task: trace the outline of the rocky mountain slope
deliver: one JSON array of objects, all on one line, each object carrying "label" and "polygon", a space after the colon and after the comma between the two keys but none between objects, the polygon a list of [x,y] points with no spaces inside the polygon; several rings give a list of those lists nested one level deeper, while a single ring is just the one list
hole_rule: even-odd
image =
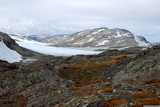
[{"label": "rocky mountain slope", "polygon": [[127,30],[123,29],[117,29],[119,28],[114,29],[102,28],[98,28],[96,29],[87,30],[79,32],[78,32],[74,34],[61,39],[62,38],[57,39],[54,41],[52,41],[51,45],[55,46],[64,47],[106,47],[111,48],[128,47],[138,47],[136,46],[147,47],[152,45],[143,37],[139,36],[135,36],[134,34]]},{"label": "rocky mountain slope", "polygon": [[139,48],[129,48],[125,50],[117,51],[119,50],[112,50],[96,55],[81,55],[66,57],[46,57],[44,56],[31,63],[23,62],[25,63],[19,63],[13,66],[13,64],[8,64],[8,69],[4,69],[0,71],[0,107],[61,107],[122,107],[142,107],[145,105],[160,105],[160,67],[159,61],[160,59],[160,46],[155,46],[143,51]]}]

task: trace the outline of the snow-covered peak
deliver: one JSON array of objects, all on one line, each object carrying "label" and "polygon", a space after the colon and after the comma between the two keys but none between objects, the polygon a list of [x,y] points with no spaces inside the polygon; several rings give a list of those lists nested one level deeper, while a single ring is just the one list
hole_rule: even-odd
[{"label": "snow-covered peak", "polygon": [[0,60],[2,60],[6,61],[10,63],[18,62],[23,59],[21,58],[22,56],[18,53],[16,51],[12,50],[6,46],[4,42],[2,41],[4,40],[0,41],[0,48],[1,46],[0,51]]}]

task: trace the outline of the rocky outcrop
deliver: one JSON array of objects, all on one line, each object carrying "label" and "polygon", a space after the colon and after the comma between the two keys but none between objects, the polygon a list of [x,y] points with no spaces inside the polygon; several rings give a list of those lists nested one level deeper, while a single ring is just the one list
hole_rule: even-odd
[{"label": "rocky outcrop", "polygon": [[[125,68],[115,75],[113,80],[116,82],[118,81],[122,81],[136,79],[138,80],[139,79],[145,80],[144,81],[148,78],[152,79],[152,77],[156,78],[160,78],[160,75],[155,75],[160,73],[160,61],[159,63],[160,57],[160,46],[154,46],[153,48],[146,50],[144,50],[141,52],[134,58],[129,62]],[[147,78],[146,77],[147,75]]]}]

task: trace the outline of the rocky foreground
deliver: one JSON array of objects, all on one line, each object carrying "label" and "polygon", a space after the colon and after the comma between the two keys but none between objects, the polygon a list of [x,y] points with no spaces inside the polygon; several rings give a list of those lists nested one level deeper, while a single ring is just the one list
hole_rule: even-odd
[{"label": "rocky foreground", "polygon": [[38,60],[22,61],[24,62],[10,64],[4,61],[0,61],[0,107],[111,107],[115,106],[120,107],[142,107],[145,105],[160,105],[160,46],[155,46],[146,50],[133,49],[121,50],[123,51],[113,50],[107,51],[98,55],[90,55],[86,56],[82,55],[67,57],[37,56]]}]

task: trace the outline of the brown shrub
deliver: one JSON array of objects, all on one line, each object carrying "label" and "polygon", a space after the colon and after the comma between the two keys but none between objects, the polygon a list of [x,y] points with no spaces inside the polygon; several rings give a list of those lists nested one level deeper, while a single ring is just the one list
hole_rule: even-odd
[{"label": "brown shrub", "polygon": [[133,97],[138,98],[148,98],[149,96],[149,94],[144,92],[140,92],[133,94]]}]

